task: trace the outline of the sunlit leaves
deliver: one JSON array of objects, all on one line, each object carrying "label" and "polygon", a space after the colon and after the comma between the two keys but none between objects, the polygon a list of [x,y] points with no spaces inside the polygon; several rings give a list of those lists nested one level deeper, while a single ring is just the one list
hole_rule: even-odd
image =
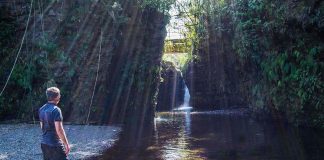
[{"label": "sunlit leaves", "polygon": [[175,0],[137,0],[142,7],[146,7],[155,8],[159,10],[160,12],[165,13],[171,9],[171,5],[175,3]]}]

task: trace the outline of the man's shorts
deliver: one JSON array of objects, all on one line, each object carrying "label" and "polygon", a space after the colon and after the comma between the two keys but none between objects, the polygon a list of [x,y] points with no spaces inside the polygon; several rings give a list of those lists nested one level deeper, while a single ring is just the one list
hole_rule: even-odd
[{"label": "man's shorts", "polygon": [[44,160],[68,160],[68,159],[64,151],[64,150],[63,146],[50,146],[45,144],[41,144],[41,148],[43,153],[43,156]]}]

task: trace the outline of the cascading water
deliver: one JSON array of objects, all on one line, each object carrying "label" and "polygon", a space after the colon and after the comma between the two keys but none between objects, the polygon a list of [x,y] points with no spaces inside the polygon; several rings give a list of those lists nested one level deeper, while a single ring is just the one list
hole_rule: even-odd
[{"label": "cascading water", "polygon": [[182,105],[179,107],[172,110],[175,111],[188,111],[192,110],[192,107],[189,106],[190,95],[189,90],[187,86],[188,85],[184,85],[185,89],[184,101],[183,105]]},{"label": "cascading water", "polygon": [[185,85],[185,89],[184,102],[183,106],[189,106],[190,95],[188,87]]}]

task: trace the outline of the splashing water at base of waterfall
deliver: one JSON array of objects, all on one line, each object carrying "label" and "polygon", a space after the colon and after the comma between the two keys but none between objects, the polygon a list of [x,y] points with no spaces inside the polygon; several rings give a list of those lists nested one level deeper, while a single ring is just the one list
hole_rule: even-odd
[{"label": "splashing water at base of waterfall", "polygon": [[184,101],[183,105],[179,106],[181,107],[175,108],[174,107],[173,111],[179,111],[190,112],[193,108],[190,106],[189,105],[190,95],[188,87],[185,85],[185,90]]}]

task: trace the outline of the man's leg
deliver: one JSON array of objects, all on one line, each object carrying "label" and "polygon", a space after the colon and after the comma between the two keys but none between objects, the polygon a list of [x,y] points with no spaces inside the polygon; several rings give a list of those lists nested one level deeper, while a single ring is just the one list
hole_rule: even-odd
[{"label": "man's leg", "polygon": [[52,160],[68,160],[67,155],[66,157],[65,151],[63,146],[56,146],[58,147],[54,147],[54,153],[53,157],[56,157]]},{"label": "man's leg", "polygon": [[44,160],[68,160],[63,148],[63,146],[50,146],[43,144],[41,145],[44,157]]},{"label": "man's leg", "polygon": [[50,160],[50,155],[51,157],[50,152],[51,152],[48,145],[42,144],[41,143],[41,147],[43,155],[43,159],[46,160]]}]

